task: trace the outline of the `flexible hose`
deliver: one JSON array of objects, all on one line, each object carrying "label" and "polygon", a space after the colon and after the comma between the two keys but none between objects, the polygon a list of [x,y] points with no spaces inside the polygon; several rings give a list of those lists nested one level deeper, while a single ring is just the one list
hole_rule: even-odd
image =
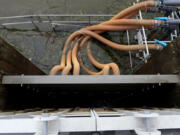
[{"label": "flexible hose", "polygon": [[[74,33],[69,37],[64,46],[62,57],[61,61],[61,65],[59,67],[58,65],[54,67],[53,68],[50,73],[51,75],[55,75],[58,71],[63,69],[65,66],[65,60],[66,56],[65,58],[66,50],[71,41],[78,36],[81,35],[81,32],[78,31]],[[118,30],[132,29],[136,29],[140,27],[141,26],[118,26],[119,29]],[[109,28],[109,30],[117,30],[117,27],[112,26],[110,27]],[[104,29],[103,30],[106,28],[103,29],[102,27],[104,27],[108,28],[109,27],[107,26],[102,26],[99,28],[102,28],[102,29],[98,29],[100,30]]]},{"label": "flexible hose", "polygon": [[72,68],[71,60],[72,50],[69,50],[67,56],[67,62],[65,63],[67,63],[63,70],[62,71],[62,75],[68,75],[70,71]]},{"label": "flexible hose", "polygon": [[[144,2],[138,3],[122,11],[111,19],[111,20],[104,22],[98,25],[90,26],[85,29],[81,29],[80,31],[77,31],[70,35],[68,39],[66,41],[64,46],[61,60],[61,64],[59,65],[54,66],[50,72],[51,75],[55,75],[58,71],[63,70],[61,75],[65,75],[69,74],[69,73],[72,68],[72,62],[73,64],[73,74],[75,75],[79,75],[80,73],[80,66],[89,74],[97,74],[95,75],[109,74],[109,71],[112,67],[113,73],[114,74],[120,74],[120,71],[116,70],[120,68],[114,63],[107,64],[101,65],[101,68],[99,68],[103,70],[98,73],[92,72],[89,70],[83,65],[81,60],[80,59],[78,63],[77,54],[79,45],[79,41],[81,38],[82,40],[80,46],[81,49],[85,43],[92,37],[113,48],[119,50],[127,51],[130,50],[144,50],[146,46],[142,45],[133,45],[131,46],[121,45],[108,40],[99,35],[100,34],[106,31],[115,31],[124,30],[137,29],[143,26],[146,28],[151,28],[156,25],[154,20],[146,20],[128,19],[135,15],[139,12],[139,10],[145,11],[151,9],[152,7],[157,5],[157,2],[151,1],[146,1]],[[73,50],[68,51],[67,58],[66,57],[66,52],[68,48],[68,47],[72,42],[74,39],[78,39],[78,40],[75,44]],[[88,56],[93,64],[94,65],[98,63],[100,64],[101,63],[97,62],[90,52],[89,56]],[[153,44],[149,44],[149,49],[158,49],[156,48],[158,47]]]},{"label": "flexible hose", "polygon": [[78,48],[79,42],[78,40],[75,44],[75,45],[72,52],[72,56],[73,68],[73,75],[79,75],[80,73],[80,65],[78,61],[77,56]]},{"label": "flexible hose", "polygon": [[90,41],[87,46],[87,51],[88,57],[93,65],[100,69],[106,68],[104,67],[108,65],[111,69],[112,67],[113,74],[116,75],[120,75],[120,70],[118,66],[116,65],[118,64],[113,63],[103,64],[99,63],[93,56],[90,48]]},{"label": "flexible hose", "polygon": [[[91,31],[84,29],[80,30],[79,33],[83,34],[88,35],[100,41],[106,45],[117,50],[128,51],[141,50],[145,50],[146,48],[146,46],[144,45],[130,45],[132,46],[118,44],[106,39],[103,37]],[[157,48],[159,47],[154,44],[150,44],[148,45],[149,49],[154,50],[159,49]]]},{"label": "flexible hose", "polygon": [[[86,28],[85,29],[93,31],[96,30],[96,31],[100,31],[104,30],[104,32],[107,31],[114,31],[129,30],[133,30],[141,28],[143,25],[142,26],[140,25],[121,25],[117,26],[109,25],[96,25],[94,26],[93,26]],[[152,26],[150,25],[148,26],[143,26],[146,28],[152,28]]]},{"label": "flexible hose", "polygon": [[[50,73],[50,75],[56,75],[59,71],[63,70],[64,66],[65,68],[66,60],[66,51],[63,51],[61,60],[61,64],[59,65],[54,66],[51,70]],[[73,44],[73,43],[74,42],[70,43]]]},{"label": "flexible hose", "polygon": [[78,52],[79,58],[79,62],[84,71],[89,75],[105,75],[109,74],[110,69],[109,65],[104,66],[104,68],[99,72],[94,72],[86,68],[82,61],[80,54],[80,52]]},{"label": "flexible hose", "polygon": [[106,25],[131,25],[135,26],[133,25],[144,26],[154,26],[155,24],[155,20],[151,19],[153,20],[147,20],[143,19],[145,20],[137,19],[117,19],[119,20],[115,20],[107,21],[101,24]]},{"label": "flexible hose", "polygon": [[59,65],[54,66],[51,70],[50,73],[50,75],[55,75],[65,67],[65,55],[62,55],[61,62],[61,64]]},{"label": "flexible hose", "polygon": [[[89,36],[86,36],[83,41],[82,41],[80,46],[82,48],[86,41],[87,42],[90,38]],[[139,11],[136,11],[126,16],[124,18],[130,18],[139,12]],[[96,63],[93,64],[97,67],[96,65],[101,63],[97,63],[97,60]],[[145,8],[140,9],[143,11],[147,10]],[[98,33],[102,33],[100,30]],[[154,25],[154,21],[152,25]],[[94,61],[95,62],[95,59],[93,59]],[[120,14],[119,17],[120,17]],[[92,60],[92,59],[89,59]],[[93,62],[93,61],[90,61]],[[119,18],[117,17],[117,18]],[[112,22],[113,23],[113,22]],[[92,56],[92,55],[91,55]],[[91,58],[92,58],[92,57]]]},{"label": "flexible hose", "polygon": [[126,9],[122,11],[118,14],[112,18],[112,20],[119,19],[121,19],[125,16],[138,10],[145,9],[143,8],[149,9],[149,7],[156,6],[157,2],[153,1],[143,1],[145,2],[141,2],[134,5],[128,8],[126,8]]}]

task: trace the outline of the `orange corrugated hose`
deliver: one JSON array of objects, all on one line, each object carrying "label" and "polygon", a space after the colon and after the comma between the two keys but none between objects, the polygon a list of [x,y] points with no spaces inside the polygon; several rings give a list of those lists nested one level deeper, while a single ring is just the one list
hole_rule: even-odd
[{"label": "orange corrugated hose", "polygon": [[[157,5],[157,2],[153,1],[146,1],[144,2],[138,3],[122,11],[110,20],[97,25],[91,26],[88,27],[75,32],[69,36],[65,43],[61,59],[61,64],[53,67],[50,72],[50,75],[54,75],[58,73],[56,72],[62,71],[62,75],[68,75],[72,68],[73,66],[73,74],[75,75],[79,75],[80,73],[80,65],[88,74],[93,75],[102,75],[109,74],[110,69],[112,69],[114,75],[115,74],[120,74],[120,71],[118,66],[114,63],[105,64],[101,64],[95,60],[90,51],[90,49],[88,49],[88,55],[92,64],[101,69],[103,69],[98,73],[91,71],[84,66],[80,57],[80,51],[78,51],[79,46],[81,49],[85,43],[92,37],[113,48],[119,50],[127,51],[132,50],[141,50],[145,49],[145,45],[133,45],[131,46],[121,45],[108,40],[103,37],[98,34],[100,34],[107,31],[113,31],[126,30],[137,29],[143,26],[146,28],[151,28],[155,26],[155,21],[153,20],[147,20],[129,19],[138,13],[139,9],[143,10],[141,11],[146,11]],[[67,58],[66,56],[66,52],[67,54],[68,47],[76,39],[74,47],[68,51]],[[149,49],[157,49],[157,46],[153,44],[149,44]],[[77,60],[77,55],[79,56],[78,58]]]}]

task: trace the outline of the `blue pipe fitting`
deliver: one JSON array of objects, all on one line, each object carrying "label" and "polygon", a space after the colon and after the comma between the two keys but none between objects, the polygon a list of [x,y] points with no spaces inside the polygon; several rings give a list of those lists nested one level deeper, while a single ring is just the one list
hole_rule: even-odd
[{"label": "blue pipe fitting", "polygon": [[159,44],[164,47],[168,46],[167,45],[165,42],[157,40],[158,39],[154,39],[154,41],[158,44]]},{"label": "blue pipe fitting", "polygon": [[168,19],[168,17],[156,17],[153,19],[158,20],[167,21]]}]

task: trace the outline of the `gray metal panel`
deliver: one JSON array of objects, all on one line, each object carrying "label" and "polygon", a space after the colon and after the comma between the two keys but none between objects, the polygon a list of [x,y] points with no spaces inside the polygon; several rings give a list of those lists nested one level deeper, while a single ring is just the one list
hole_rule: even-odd
[{"label": "gray metal panel", "polygon": [[85,75],[77,76],[37,76],[25,76],[21,75],[23,76],[3,76],[2,84],[139,84],[147,84],[166,83],[179,83],[180,81],[178,75],[125,75],[115,76],[111,75],[103,76],[89,76]]}]

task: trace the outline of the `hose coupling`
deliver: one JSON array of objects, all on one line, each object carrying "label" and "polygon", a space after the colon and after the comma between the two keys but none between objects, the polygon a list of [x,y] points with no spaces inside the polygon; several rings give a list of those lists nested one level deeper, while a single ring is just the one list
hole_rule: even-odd
[{"label": "hose coupling", "polygon": [[168,19],[168,17],[155,17],[154,19],[156,20],[167,21]]},{"label": "hose coupling", "polygon": [[161,0],[161,3],[166,6],[176,6],[174,7],[180,6],[180,0]]},{"label": "hose coupling", "polygon": [[159,26],[163,26],[165,23],[165,21],[159,20],[155,20],[155,27],[158,28]]},{"label": "hose coupling", "polygon": [[162,26],[165,28],[167,28],[171,30],[175,30],[177,25],[180,25],[180,19],[173,19],[166,17],[157,17],[153,18],[157,21],[155,21],[156,25],[157,27],[157,25]]},{"label": "hose coupling", "polygon": [[180,6],[180,0],[157,0],[158,3],[159,1],[158,8],[158,12],[163,11],[165,11],[165,16],[169,16],[173,11],[177,11],[178,10],[178,6]]},{"label": "hose coupling", "polygon": [[165,22],[169,25],[179,25],[180,23],[180,19],[169,19]]},{"label": "hose coupling", "polygon": [[153,6],[156,7],[160,7],[162,4],[162,2],[160,1],[154,1]]},{"label": "hose coupling", "polygon": [[164,42],[156,39],[153,40],[158,44],[156,44],[157,46],[157,50],[161,50],[168,45]]},{"label": "hose coupling", "polygon": [[156,17],[154,18],[155,22],[155,26],[157,29],[157,27],[166,25],[166,21],[169,19],[166,17]]}]

